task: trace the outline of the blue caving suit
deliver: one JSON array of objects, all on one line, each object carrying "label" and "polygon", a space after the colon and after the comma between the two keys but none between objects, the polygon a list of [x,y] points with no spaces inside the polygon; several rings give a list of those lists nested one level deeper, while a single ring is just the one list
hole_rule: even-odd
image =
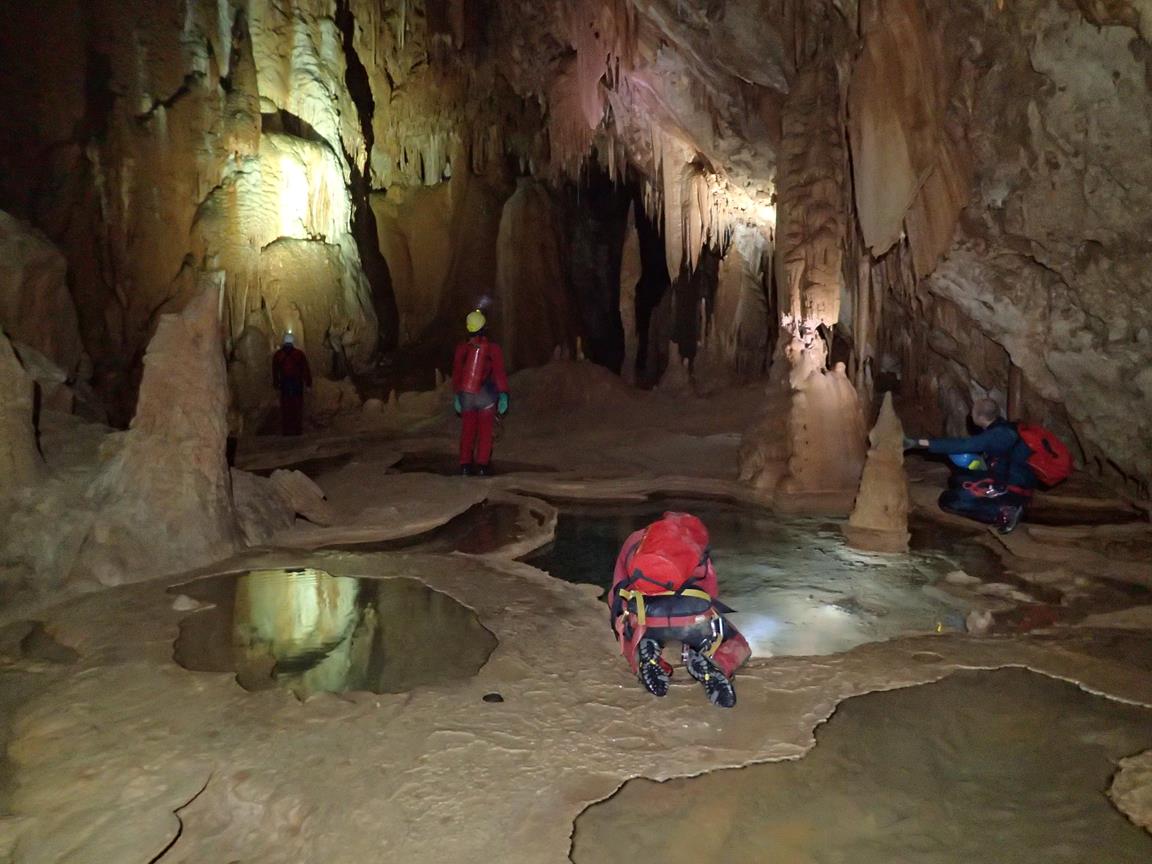
[{"label": "blue caving suit", "polygon": [[928,452],[944,455],[967,453],[983,453],[990,466],[990,473],[956,472],[948,488],[939,498],[939,505],[944,511],[987,524],[997,524],[1005,518],[1005,508],[1027,506],[1038,483],[1036,475],[1027,463],[1032,451],[1021,438],[1014,424],[1000,417],[979,434],[970,437],[929,439]]}]

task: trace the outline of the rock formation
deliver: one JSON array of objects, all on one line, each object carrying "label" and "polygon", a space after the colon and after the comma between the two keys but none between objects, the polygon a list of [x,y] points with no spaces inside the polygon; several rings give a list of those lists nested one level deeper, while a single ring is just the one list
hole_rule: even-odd
[{"label": "rock formation", "polygon": [[33,414],[34,383],[26,373],[7,336],[0,329],[0,476],[4,477],[4,497],[11,495],[17,488],[35,483],[42,476],[43,462],[37,448]]},{"label": "rock formation", "polygon": [[903,463],[903,427],[893,407],[891,392],[885,394],[879,416],[869,435],[871,446],[868,452],[859,490],[851,516],[842,530],[850,546],[868,551],[891,553],[908,552],[908,525],[909,497]]},{"label": "rock formation", "polygon": [[86,495],[95,515],[82,546],[78,569],[107,585],[144,580],[197,567],[230,554],[239,542],[229,471],[225,457],[228,386],[218,313],[220,300],[217,290],[205,289],[181,313],[163,316],[147,353],[136,414],[118,449]]},{"label": "rock formation", "polygon": [[861,404],[842,363],[828,369],[825,343],[813,331],[804,336],[782,330],[767,392],[767,406],[762,420],[744,434],[740,450],[740,478],[756,488],[765,501],[782,510],[808,512],[849,513],[865,461],[866,436]]},{"label": "rock formation", "polygon": [[30,346],[70,375],[77,371],[83,355],[76,310],[66,282],[67,263],[63,255],[39,232],[0,210],[0,325],[12,340]]}]

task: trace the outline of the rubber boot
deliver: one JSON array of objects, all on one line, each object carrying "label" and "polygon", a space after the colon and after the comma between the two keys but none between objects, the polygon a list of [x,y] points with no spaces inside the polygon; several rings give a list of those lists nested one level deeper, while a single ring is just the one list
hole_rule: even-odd
[{"label": "rubber boot", "polygon": [[666,664],[662,662],[661,654],[663,646],[657,641],[652,639],[642,639],[637,648],[638,677],[643,686],[654,696],[663,697],[667,695],[670,680],[670,676],[665,670]]},{"label": "rubber boot", "polygon": [[716,664],[708,656],[686,646],[683,656],[685,665],[689,673],[694,679],[702,684],[711,703],[723,708],[732,708],[736,703],[736,693],[730,680]]}]

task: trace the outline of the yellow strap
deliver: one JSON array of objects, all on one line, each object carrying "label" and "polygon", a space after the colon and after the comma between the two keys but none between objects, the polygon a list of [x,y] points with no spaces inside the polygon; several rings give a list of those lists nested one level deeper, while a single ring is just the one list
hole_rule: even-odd
[{"label": "yellow strap", "polygon": [[672,596],[683,596],[707,600],[712,603],[713,598],[708,593],[698,589],[686,589],[680,592],[662,592],[658,594],[645,594],[639,591],[627,590],[620,590],[617,595],[625,601],[635,601],[636,607],[637,626],[642,627],[646,626],[646,615],[645,598]]}]

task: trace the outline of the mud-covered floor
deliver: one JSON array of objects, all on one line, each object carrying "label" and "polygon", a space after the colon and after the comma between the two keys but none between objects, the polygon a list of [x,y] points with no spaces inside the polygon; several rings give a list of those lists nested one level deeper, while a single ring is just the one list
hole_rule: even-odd
[{"label": "mud-covered floor", "polygon": [[[280,548],[256,549],[202,571],[2,610],[17,638],[0,639],[0,683],[9,747],[0,802],[0,861],[21,862],[357,862],[564,862],[603,802],[635,778],[665,780],[803,756],[822,735],[837,741],[836,765],[864,772],[868,760],[854,761],[851,697],[936,682],[960,670],[1017,667],[1076,684],[1101,697],[1152,707],[1152,669],[1136,647],[1152,627],[1141,593],[1147,525],[1056,528],[1005,543],[990,535],[970,533],[1003,572],[965,574],[995,588],[983,591],[960,577],[933,586],[953,601],[1007,622],[983,635],[955,630],[889,638],[830,655],[757,657],[737,678],[739,705],[730,712],[712,708],[681,672],[668,698],[655,701],[633,682],[612,641],[597,587],[559,580],[520,560],[552,541],[561,513],[574,501],[636,504],[652,494],[742,498],[734,477],[735,442],[747,419],[747,397],[706,404],[639,436],[611,436],[599,405],[510,425],[499,445],[510,465],[555,467],[555,471],[511,471],[483,481],[394,469],[406,453],[452,452],[450,423],[411,439],[350,435],[250,450],[247,457],[266,467],[318,459],[309,470],[350,524],[300,527]],[[172,661],[181,622],[205,610],[175,584],[223,573],[301,567],[364,580],[415,579],[470,611],[496,644],[474,676],[420,685],[400,693],[245,690],[231,671],[191,671]],[[1136,820],[1152,818],[1150,767],[1129,749],[1148,745],[1127,737],[1107,754],[1136,757],[1113,777],[1112,795]],[[969,570],[978,569],[940,528],[938,554]],[[937,475],[912,467],[914,499],[930,501]],[[818,782],[811,794],[842,808],[854,795]],[[898,708],[897,736],[912,734],[917,708]],[[876,704],[880,713],[927,696],[911,691]],[[1068,620],[1047,613],[1015,621],[1021,610],[1077,608]],[[1042,699],[1025,705],[1042,725],[1051,706]],[[941,739],[958,766],[972,754]],[[32,620],[45,637],[26,640]]]}]

